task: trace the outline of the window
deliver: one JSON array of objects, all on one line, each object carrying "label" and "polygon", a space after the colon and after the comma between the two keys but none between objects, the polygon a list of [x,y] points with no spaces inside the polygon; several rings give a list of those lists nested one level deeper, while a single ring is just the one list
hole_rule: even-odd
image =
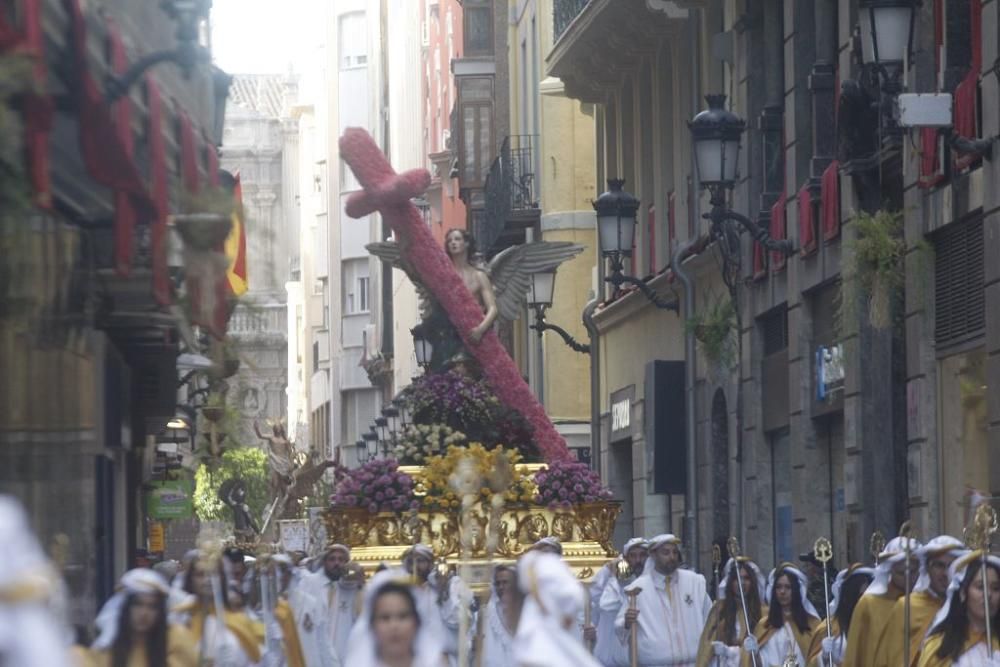
[{"label": "window", "polygon": [[359,312],[369,312],[369,277],[360,277],[358,280],[358,289],[357,287]]},{"label": "window", "polygon": [[946,226],[934,236],[935,288],[935,344],[938,350],[951,346],[967,343],[981,337],[985,331],[985,273],[983,223],[981,217],[972,220]]},{"label": "window", "polygon": [[494,53],[492,0],[466,0],[463,6],[465,46],[465,56],[473,56],[491,55]]},{"label": "window", "polygon": [[340,53],[340,70],[346,70],[367,66],[367,26],[365,14],[361,11],[343,15],[340,19],[339,31]]},{"label": "window", "polygon": [[462,187],[473,187],[482,186],[493,157],[493,83],[491,78],[482,77],[464,78],[460,81],[459,108],[461,139],[461,164]]}]

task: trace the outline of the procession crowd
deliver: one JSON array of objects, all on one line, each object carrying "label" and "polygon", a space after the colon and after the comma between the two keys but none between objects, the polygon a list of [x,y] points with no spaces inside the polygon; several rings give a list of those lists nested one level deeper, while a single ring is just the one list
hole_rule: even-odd
[{"label": "procession crowd", "polygon": [[713,603],[704,576],[684,568],[680,541],[672,535],[633,539],[584,586],[564,562],[560,542],[544,537],[515,562],[494,567],[488,595],[475,595],[453,569],[436,562],[432,548],[419,543],[406,551],[400,564],[384,564],[368,580],[346,546],[333,543],[322,557],[312,560],[281,553],[266,556],[266,565],[231,547],[217,556],[193,549],[182,560],[128,571],[95,620],[93,639],[77,635],[75,644],[59,629],[59,581],[14,501],[0,497],[0,660],[2,667],[340,667],[536,667],[822,667],[833,666],[1000,667],[1000,557],[968,549],[957,539],[941,535],[924,544],[900,536],[886,543],[872,568],[857,563],[829,578],[820,573],[818,591],[801,568],[784,562],[766,576],[752,559],[736,556],[717,569],[718,589]]}]

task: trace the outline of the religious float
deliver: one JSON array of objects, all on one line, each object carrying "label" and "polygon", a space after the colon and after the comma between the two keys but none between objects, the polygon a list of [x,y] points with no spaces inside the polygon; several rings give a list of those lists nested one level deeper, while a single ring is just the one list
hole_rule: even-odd
[{"label": "religious float", "polygon": [[[616,553],[611,538],[621,508],[588,465],[575,460],[483,314],[492,310],[499,318],[514,320],[522,311],[532,272],[551,270],[584,249],[571,243],[534,242],[507,248],[485,263],[475,255],[474,242],[467,233],[448,253],[435,241],[411,199],[423,193],[430,181],[424,169],[397,175],[366,132],[350,128],[341,139],[341,154],[365,189],[350,198],[346,212],[355,218],[378,211],[393,230],[395,240],[369,245],[370,253],[408,273],[422,299],[418,334],[434,347],[426,373],[393,400],[391,439],[382,438],[382,450],[362,454],[363,465],[342,475],[324,517],[328,542],[350,545],[353,558],[368,570],[398,563],[407,549],[418,542],[430,545],[439,559],[459,566],[473,585],[484,585],[494,564],[513,561],[540,538],[551,536],[561,540],[565,559],[581,579],[588,579]],[[483,279],[472,271],[484,273],[487,282],[470,292],[469,282]]]}]

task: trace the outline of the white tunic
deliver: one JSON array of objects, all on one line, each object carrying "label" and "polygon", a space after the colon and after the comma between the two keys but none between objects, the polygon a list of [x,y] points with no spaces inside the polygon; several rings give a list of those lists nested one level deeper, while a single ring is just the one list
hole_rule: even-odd
[{"label": "white tunic", "polygon": [[322,657],[324,666],[330,664],[328,658],[331,654],[341,662],[347,653],[349,635],[357,616],[360,587],[357,583],[340,580],[335,582],[330,580],[322,569],[314,573],[304,576],[295,589],[312,596],[319,614],[319,619],[312,619],[318,630],[312,630],[317,636],[316,641],[325,648]]},{"label": "white tunic", "polygon": [[514,634],[508,629],[498,600],[491,598],[485,610],[483,646],[482,651],[482,667],[517,667],[514,658]]},{"label": "white tunic", "polygon": [[622,583],[615,577],[611,577],[604,586],[599,602],[598,612],[597,637],[594,653],[599,662],[606,667],[629,667],[629,652],[627,642],[623,642],[615,630],[615,620],[620,610],[627,602]]},{"label": "white tunic", "polygon": [[[422,622],[427,624],[428,631],[438,637],[451,665],[457,665],[458,647],[458,638],[460,622],[460,597],[469,598],[468,589],[461,585],[461,580],[457,577],[452,577],[449,583],[449,591],[445,599],[439,601],[439,595],[435,585],[427,582],[412,589]],[[469,627],[471,633],[475,626],[475,620],[470,615]]]},{"label": "white tunic", "polygon": [[306,667],[339,667],[343,662],[342,656],[335,652],[333,643],[326,632],[325,607],[316,597],[302,586],[297,586],[289,592],[288,603],[292,610]]},{"label": "white tunic", "polygon": [[[981,641],[960,656],[958,660],[954,663],[954,667],[985,667],[992,664],[997,664],[990,662],[987,646],[985,641]],[[997,660],[998,654],[994,651],[994,660]]]},{"label": "white tunic", "polygon": [[778,631],[773,633],[759,650],[762,666],[767,667],[774,665],[780,667],[789,656],[790,652],[794,653],[798,665],[806,665],[805,660],[787,621]]},{"label": "white tunic", "polygon": [[[637,595],[638,621],[638,664],[642,667],[661,667],[674,666],[695,667],[700,637],[711,608],[711,601],[708,597],[705,578],[701,575],[690,571],[678,569],[671,575],[668,588],[666,576],[654,570],[647,571],[634,582],[626,587],[626,591],[638,588],[642,591]],[[625,630],[625,614],[629,604],[623,604],[615,621],[615,628],[623,642],[628,642],[629,632]]]},{"label": "white tunic", "polygon": [[204,621],[199,649],[200,654],[204,659],[215,660],[214,665],[218,667],[254,667],[259,664],[253,661],[248,657],[234,634],[224,626],[221,634],[217,639],[216,634],[218,626],[218,619],[213,615],[207,615]]}]

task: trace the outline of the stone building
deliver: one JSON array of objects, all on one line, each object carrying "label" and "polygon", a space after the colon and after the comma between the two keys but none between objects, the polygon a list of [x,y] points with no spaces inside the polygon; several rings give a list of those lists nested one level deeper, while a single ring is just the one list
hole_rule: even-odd
[{"label": "stone building", "polygon": [[[545,57],[546,73],[561,80],[566,96],[595,106],[597,182],[620,177],[641,201],[635,247],[623,268],[665,298],[678,298],[681,315],[654,307],[641,292],[605,290],[599,311],[602,474],[626,501],[624,534],[682,531],[698,566],[708,571],[711,543],[736,534],[747,552],[766,565],[795,558],[823,534],[833,539],[836,563],[868,560],[868,538],[876,528],[891,537],[904,519],[911,519],[919,536],[961,532],[970,495],[1000,492],[997,433],[1000,409],[988,388],[997,381],[997,273],[989,259],[996,241],[998,173],[989,155],[969,153],[972,139],[998,136],[997,2],[925,2],[915,9],[912,46],[900,79],[884,79],[881,93],[864,73],[868,40],[855,38],[868,21],[864,2],[769,0],[553,0],[554,42]],[[725,285],[720,243],[711,233],[709,196],[699,188],[688,123],[713,92],[727,94],[726,106],[746,121],[737,184],[727,205],[796,248],[793,256],[765,252],[744,232],[739,238],[740,272]],[[908,93],[953,93],[954,117],[950,128],[901,128],[870,104],[883,94],[890,109],[896,83]],[[858,253],[875,235],[890,241],[893,212],[901,216],[906,259],[855,290],[872,276]],[[737,299],[728,354],[708,357],[692,326],[719,312],[733,293]],[[905,286],[887,299],[879,280]],[[684,500],[696,488],[696,510]]]},{"label": "stone building", "polygon": [[[266,420],[287,419],[286,387],[288,370],[287,311],[286,282],[290,280],[299,252],[298,123],[292,113],[297,101],[296,80],[289,75],[239,75],[234,78],[224,131],[225,147],[222,153],[222,167],[240,177],[244,209],[249,289],[241,298],[230,322],[229,334],[241,360],[239,373],[230,379],[229,401],[244,417],[240,440],[244,445],[256,442],[251,422],[258,420],[264,429]],[[295,438],[295,424],[291,424],[290,435]]]}]

